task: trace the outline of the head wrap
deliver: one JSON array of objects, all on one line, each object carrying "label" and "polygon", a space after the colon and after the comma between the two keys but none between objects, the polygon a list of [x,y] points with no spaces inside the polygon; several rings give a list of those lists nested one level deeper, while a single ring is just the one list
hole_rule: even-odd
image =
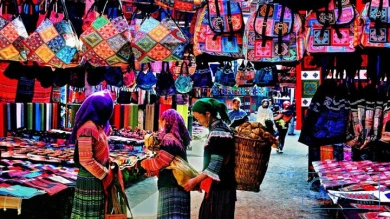
[{"label": "head wrap", "polygon": [[74,143],[77,137],[76,136],[78,130],[82,125],[88,121],[92,121],[97,125],[103,126],[104,130],[108,133],[110,124],[109,123],[109,119],[111,118],[113,111],[113,101],[110,94],[108,90],[104,90],[102,91],[96,92],[86,98],[76,114],[75,120],[75,124],[73,128],[72,134],[70,138],[70,143]]},{"label": "head wrap", "polygon": [[163,139],[164,135],[170,133],[174,135],[181,143],[184,147],[185,149],[190,143],[191,139],[190,134],[187,129],[183,118],[177,111],[172,109],[168,109],[162,114],[161,119],[165,121],[165,126],[163,130],[160,135],[160,139]]},{"label": "head wrap", "polygon": [[204,113],[209,112],[213,115],[217,114],[218,113],[222,120],[228,124],[232,123],[231,122],[228,115],[227,110],[227,106],[223,103],[215,99],[211,98],[201,98],[203,99],[198,99],[194,104],[192,108],[193,112]]}]

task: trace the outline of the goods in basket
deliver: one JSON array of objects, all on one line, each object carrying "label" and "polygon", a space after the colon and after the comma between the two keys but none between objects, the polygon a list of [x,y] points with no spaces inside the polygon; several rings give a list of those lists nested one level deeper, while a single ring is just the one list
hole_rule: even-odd
[{"label": "goods in basket", "polygon": [[243,137],[249,138],[251,139],[262,140],[274,143],[276,140],[274,136],[270,133],[266,131],[264,126],[261,123],[257,122],[246,122],[241,125],[235,128],[236,134],[237,135]]}]

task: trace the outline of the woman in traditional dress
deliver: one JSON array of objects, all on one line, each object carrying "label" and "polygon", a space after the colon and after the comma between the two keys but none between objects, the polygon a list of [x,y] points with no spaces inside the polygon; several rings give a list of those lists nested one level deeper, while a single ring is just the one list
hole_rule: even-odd
[{"label": "woman in traditional dress", "polygon": [[190,135],[185,125],[183,117],[176,111],[172,109],[168,109],[162,115],[160,121],[164,130],[160,133],[159,138],[161,142],[158,154],[155,158],[147,159],[141,162],[141,166],[146,170],[148,176],[158,175],[158,182],[157,184],[159,192],[157,218],[160,219],[190,219],[190,192],[185,191],[184,188],[179,185],[172,172],[172,169],[164,169],[168,167],[176,155],[187,161],[187,156],[186,151],[187,147],[190,143],[191,139]]},{"label": "woman in traditional dress", "polygon": [[209,128],[209,134],[208,139],[204,148],[204,152],[203,171],[197,176],[189,180],[184,186],[185,190],[189,191],[198,189],[198,186],[206,192],[200,208],[199,218],[204,219],[229,219],[234,218],[236,195],[236,185],[234,169],[235,162],[233,133],[227,124],[231,124],[227,112],[227,108],[225,104],[214,99],[210,98],[203,98],[196,101],[192,109],[194,117],[202,126]]},{"label": "woman in traditional dress", "polygon": [[110,93],[106,90],[94,93],[85,100],[77,112],[75,119],[75,123],[70,140],[76,143],[74,158],[75,163],[79,166],[79,170],[76,185],[72,211],[71,219],[104,219],[105,197],[105,192],[108,186],[113,181],[113,175],[109,163],[109,150],[106,136],[110,129],[109,120],[113,111],[113,102]]}]

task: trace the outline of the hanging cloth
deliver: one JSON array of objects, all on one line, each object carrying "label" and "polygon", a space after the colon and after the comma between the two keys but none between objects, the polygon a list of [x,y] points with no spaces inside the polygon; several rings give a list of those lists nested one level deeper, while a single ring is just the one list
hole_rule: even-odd
[{"label": "hanging cloth", "polygon": [[52,128],[55,129],[59,128],[59,118],[60,114],[59,110],[58,103],[52,103],[52,110],[51,112],[52,120],[49,121],[52,121]]},{"label": "hanging cloth", "polygon": [[144,110],[140,109],[138,109],[138,127],[142,130],[144,130]]},{"label": "hanging cloth", "polygon": [[5,127],[6,121],[5,123],[6,119],[5,113],[6,109],[5,111],[6,107],[6,104],[0,102],[0,121],[5,121],[0,124],[0,137],[2,137],[6,136]]},{"label": "hanging cloth", "polygon": [[177,112],[182,116],[186,126],[188,129],[188,106],[186,105],[177,105]]},{"label": "hanging cloth", "polygon": [[22,127],[21,120],[22,116],[20,115],[22,115],[21,110],[21,103],[16,103],[16,116],[17,114],[16,119],[16,128],[18,128]]},{"label": "hanging cloth", "polygon": [[34,113],[33,107],[33,103],[27,103],[27,126],[28,130],[33,130],[33,111]]},{"label": "hanging cloth", "polygon": [[134,129],[137,125],[138,127],[138,105],[132,104],[131,107],[131,127]]},{"label": "hanging cloth", "polygon": [[46,103],[45,109],[45,113],[46,121],[45,130],[51,130],[52,128],[52,122],[51,124],[52,118],[52,104],[50,103]]}]

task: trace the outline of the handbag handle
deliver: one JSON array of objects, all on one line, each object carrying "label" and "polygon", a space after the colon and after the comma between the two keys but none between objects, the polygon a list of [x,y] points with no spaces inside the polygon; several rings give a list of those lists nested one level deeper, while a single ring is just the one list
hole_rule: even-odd
[{"label": "handbag handle", "polygon": [[[124,14],[122,8],[122,2],[121,0],[117,0],[119,4],[118,9],[120,16],[124,17]],[[103,16],[105,10],[108,2],[110,0],[106,0],[106,1],[103,8],[101,14],[100,12],[100,16]]]},{"label": "handbag handle", "polygon": [[[49,5],[47,13],[45,19],[49,19],[52,11],[53,11],[54,7],[54,4],[57,3],[58,0],[52,0]],[[62,5],[64,16],[64,20],[70,21],[69,20],[69,16],[66,5],[64,1],[65,0],[60,0]],[[73,24],[72,27],[73,29]]]}]

